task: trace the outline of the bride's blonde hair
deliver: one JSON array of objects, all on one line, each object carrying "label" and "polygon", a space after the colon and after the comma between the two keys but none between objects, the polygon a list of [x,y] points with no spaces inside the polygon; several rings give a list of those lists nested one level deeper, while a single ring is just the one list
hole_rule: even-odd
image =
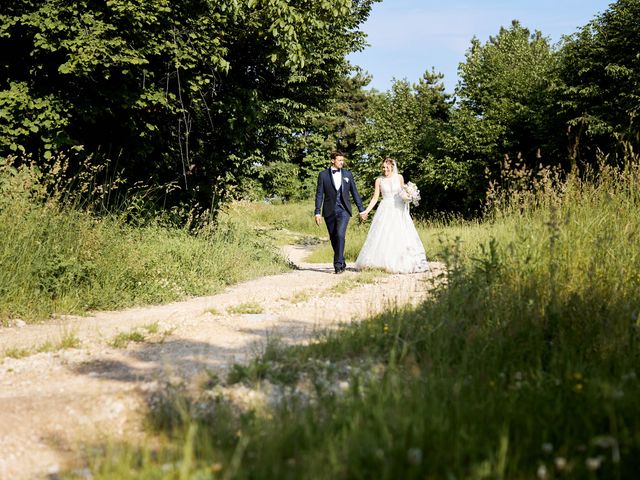
[{"label": "bride's blonde hair", "polygon": [[396,160],[390,157],[386,157],[382,162],[382,166],[386,165],[384,164],[388,164],[393,167],[392,168],[392,173],[394,174],[398,174],[398,172]]}]

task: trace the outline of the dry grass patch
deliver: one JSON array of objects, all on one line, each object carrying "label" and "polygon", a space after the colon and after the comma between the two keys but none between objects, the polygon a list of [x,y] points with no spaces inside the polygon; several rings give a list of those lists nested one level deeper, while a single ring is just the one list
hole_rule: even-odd
[{"label": "dry grass patch", "polygon": [[333,293],[346,293],[352,289],[363,285],[377,283],[380,279],[388,274],[387,272],[380,270],[376,270],[375,269],[363,271],[358,273],[358,275],[350,278],[345,278],[332,288],[325,291],[323,295],[326,296]]},{"label": "dry grass patch", "polygon": [[80,347],[81,341],[74,332],[69,332],[65,331],[61,339],[57,342],[47,341],[32,348],[28,348],[16,347],[5,350],[4,357],[13,358],[17,359],[26,357],[34,354],[46,352],[54,352],[62,350]]},{"label": "dry grass patch", "polygon": [[312,297],[312,293],[307,291],[302,291],[296,293],[287,299],[289,302],[294,304],[303,303],[307,301]]}]

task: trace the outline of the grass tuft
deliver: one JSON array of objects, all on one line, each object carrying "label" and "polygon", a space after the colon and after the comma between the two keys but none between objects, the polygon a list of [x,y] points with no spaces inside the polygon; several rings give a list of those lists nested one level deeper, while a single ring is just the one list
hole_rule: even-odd
[{"label": "grass tuft", "polygon": [[264,312],[264,307],[256,302],[245,302],[234,306],[228,307],[227,312],[231,314],[259,314]]},{"label": "grass tuft", "polygon": [[109,345],[115,348],[125,348],[132,342],[136,343],[140,343],[145,342],[146,338],[145,334],[137,330],[135,330],[128,332],[121,332],[116,335],[109,343]]}]

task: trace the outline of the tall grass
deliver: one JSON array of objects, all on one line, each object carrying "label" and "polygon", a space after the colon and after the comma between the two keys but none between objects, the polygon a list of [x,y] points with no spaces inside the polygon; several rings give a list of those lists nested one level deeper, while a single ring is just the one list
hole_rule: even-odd
[{"label": "tall grass", "polygon": [[25,166],[17,168],[5,159],[0,164],[0,321],[17,317],[29,320],[44,319],[53,313],[79,313],[94,309],[107,309],[175,300],[189,296],[215,293],[227,285],[249,278],[282,271],[287,268],[285,260],[280,257],[273,243],[258,237],[253,229],[225,214],[215,226],[209,226],[195,233],[182,229],[145,221],[145,226],[134,226],[120,214],[94,215],[65,201],[63,196],[53,197],[46,194],[41,175],[35,169]]},{"label": "tall grass", "polygon": [[173,436],[173,443],[155,454],[164,460],[155,462],[145,449],[100,458],[94,465],[94,478],[108,478],[116,473],[123,478],[380,478],[385,479],[408,478],[634,478],[640,470],[640,417],[635,406],[640,395],[640,256],[638,248],[640,195],[640,170],[636,161],[621,172],[603,167],[597,178],[585,182],[573,176],[556,185],[547,184],[506,201],[503,194],[488,222],[455,227],[454,235],[470,245],[463,248],[459,239],[441,250],[449,268],[448,279],[427,302],[413,310],[393,311],[323,336],[307,347],[269,348],[249,366],[234,369],[233,381],[242,380],[260,392],[276,391],[275,402],[239,411],[226,401],[220,387],[206,388],[195,397],[170,386],[153,405],[151,417],[157,427]]},{"label": "tall grass", "polygon": [[327,237],[325,225],[317,226],[314,220],[314,207],[311,201],[304,202],[282,203],[276,205],[269,203],[245,202],[238,202],[227,205],[224,209],[226,214],[249,227],[256,229],[264,235],[268,236],[280,244],[295,242],[302,242],[319,237]]},{"label": "tall grass", "polygon": [[638,252],[640,171],[636,162],[621,172],[604,167],[597,177],[585,182],[572,175],[561,183],[547,183],[522,195],[514,191],[504,192],[487,223],[459,225],[449,231],[441,225],[445,246],[440,253],[449,266],[449,279],[430,300],[414,310],[394,311],[327,335],[308,347],[269,349],[248,368],[233,370],[244,372],[245,382],[264,391],[270,384],[283,385],[275,407],[267,405],[238,414],[214,388],[195,398],[168,388],[161,407],[151,411],[157,426],[173,435],[173,443],[159,452],[162,462],[153,461],[146,450],[104,457],[94,467],[95,478],[108,478],[116,472],[123,478],[327,478],[634,478],[640,468],[640,422],[635,401],[640,397],[640,322],[640,256]]}]

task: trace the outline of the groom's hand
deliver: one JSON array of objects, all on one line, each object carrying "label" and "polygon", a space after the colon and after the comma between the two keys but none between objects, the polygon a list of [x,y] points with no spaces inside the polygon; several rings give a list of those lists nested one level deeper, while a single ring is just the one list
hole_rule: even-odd
[{"label": "groom's hand", "polygon": [[320,224],[321,216],[319,215],[315,215],[315,222],[318,227]]}]

